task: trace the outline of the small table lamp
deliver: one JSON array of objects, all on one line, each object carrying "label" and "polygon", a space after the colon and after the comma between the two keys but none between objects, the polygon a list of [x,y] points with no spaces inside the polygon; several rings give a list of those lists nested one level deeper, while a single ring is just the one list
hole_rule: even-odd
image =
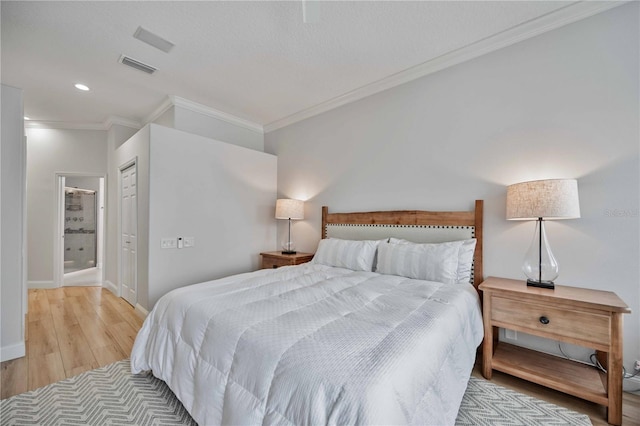
[{"label": "small table lamp", "polygon": [[537,220],[534,238],[525,258],[523,266],[523,271],[528,278],[527,285],[532,286],[553,289],[554,284],[553,280],[557,278],[559,270],[558,264],[550,249],[544,229],[544,220],[579,218],[580,214],[577,181],[573,179],[550,179],[517,183],[507,187],[506,216],[508,220]]},{"label": "small table lamp", "polygon": [[276,203],[275,219],[288,219],[289,231],[288,243],[283,244],[282,254],[296,254],[295,247],[291,239],[291,220],[299,220],[304,219],[304,202],[300,200],[290,199],[278,199]]}]

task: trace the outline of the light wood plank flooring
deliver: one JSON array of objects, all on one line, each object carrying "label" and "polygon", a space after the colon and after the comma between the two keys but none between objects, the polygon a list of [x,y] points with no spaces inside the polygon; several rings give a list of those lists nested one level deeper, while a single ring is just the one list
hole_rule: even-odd
[{"label": "light wood plank flooring", "polygon": [[129,304],[109,291],[100,287],[65,287],[56,289],[41,289],[29,290],[28,296],[29,302],[26,339],[26,357],[4,362],[1,366],[0,395],[2,399],[46,385],[129,357],[137,333],[143,321]]},{"label": "light wood plank flooring", "polygon": [[[53,290],[30,290],[27,335],[27,356],[2,363],[1,387],[0,392],[2,399],[123,359],[128,358],[136,335],[143,321],[129,304],[100,287],[67,287]],[[589,415],[595,426],[606,425],[604,407],[498,372],[494,372],[492,382],[558,405]],[[640,426],[640,396],[624,393],[623,402],[623,426]],[[472,375],[482,377],[479,361]]]}]

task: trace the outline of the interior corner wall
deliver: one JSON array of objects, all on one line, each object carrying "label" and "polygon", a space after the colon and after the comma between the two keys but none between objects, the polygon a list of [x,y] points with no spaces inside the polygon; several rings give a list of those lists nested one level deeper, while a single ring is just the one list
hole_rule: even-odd
[{"label": "interior corner wall", "polygon": [[178,106],[173,106],[173,113],[174,122],[172,127],[178,130],[202,136],[231,144],[240,146],[254,150],[264,152],[264,134],[241,126],[237,125],[197,112]]},{"label": "interior corner wall", "polygon": [[0,362],[25,356],[24,316],[26,312],[26,289],[24,271],[24,263],[26,259],[24,251],[24,212],[25,168],[23,117],[23,93],[21,89],[0,84],[1,112],[0,177],[0,232],[1,236],[0,255]]},{"label": "interior corner wall", "polygon": [[[485,199],[485,274],[524,280],[520,267],[534,233],[534,223],[505,220],[506,185],[541,178],[578,178],[581,219],[547,222],[547,235],[561,269],[558,284],[613,291],[629,305],[632,313],[624,316],[624,364],[629,372],[640,355],[640,276],[639,224],[640,192],[639,127],[639,5],[634,1],[591,17],[266,134],[265,150],[278,156],[278,196],[306,199],[306,219],[295,224],[294,231],[299,250],[314,251],[320,238],[321,206],[326,204],[331,211],[394,209],[472,209],[474,199]],[[528,345],[557,354],[557,345],[519,335],[517,344]],[[566,349],[572,357],[585,358],[591,352],[580,348]]]},{"label": "interior corner wall", "polygon": [[166,127],[175,128],[175,106],[171,106],[163,113],[152,122]]},{"label": "interior corner wall", "polygon": [[102,130],[89,130],[29,128],[26,130],[27,140],[27,237],[29,265],[27,279],[31,287],[50,287],[54,280],[54,240],[56,236],[56,186],[55,177],[56,173],[107,174],[107,132]]}]

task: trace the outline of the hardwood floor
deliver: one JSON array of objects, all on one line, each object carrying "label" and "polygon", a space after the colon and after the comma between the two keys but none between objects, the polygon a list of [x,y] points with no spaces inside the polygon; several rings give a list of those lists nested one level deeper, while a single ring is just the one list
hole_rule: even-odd
[{"label": "hardwood floor", "polygon": [[2,399],[40,387],[129,357],[135,337],[143,321],[129,304],[109,291],[100,287],[65,287],[56,289],[43,289],[29,290],[29,306],[27,320],[26,357],[8,361],[1,363],[0,394]]},{"label": "hardwood floor", "polygon": [[[37,388],[128,357],[136,335],[143,321],[129,304],[109,291],[98,287],[66,287],[58,289],[29,291],[29,308],[27,334],[27,356],[1,364],[0,394],[2,399]],[[498,372],[494,372],[492,382],[552,403],[589,415],[594,426],[606,425],[604,407]],[[623,403],[623,426],[640,426],[640,396],[624,392]],[[482,378],[480,364],[477,364],[472,375]]]}]

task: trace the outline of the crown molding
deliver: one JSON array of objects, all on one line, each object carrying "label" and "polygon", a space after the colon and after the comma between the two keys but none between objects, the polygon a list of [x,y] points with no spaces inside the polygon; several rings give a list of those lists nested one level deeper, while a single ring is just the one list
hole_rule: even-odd
[{"label": "crown molding", "polygon": [[103,122],[104,130],[108,130],[114,125],[118,125],[127,127],[139,130],[143,126],[139,122],[125,118],[117,116],[110,116]]},{"label": "crown molding", "polygon": [[24,121],[25,128],[59,129],[74,130],[97,130],[108,131],[114,124],[128,127],[136,129],[140,129],[142,127],[139,122],[121,117],[115,116],[109,116],[104,122],[100,123],[61,122],[57,121],[49,121],[27,120]]},{"label": "crown molding", "polygon": [[[262,125],[204,105],[173,95],[169,95],[165,99],[157,108],[144,118],[143,122],[148,124],[154,121],[172,107],[179,107],[194,112],[218,119],[234,125],[239,126],[258,133],[263,134],[264,130]],[[115,124],[137,129],[143,128],[142,124],[136,121],[121,117],[115,116],[109,116],[103,123],[81,123],[49,121],[39,121],[33,120],[25,121],[25,128],[32,128],[65,129],[80,130],[108,130]]]},{"label": "crown molding", "polygon": [[110,115],[103,123],[85,123],[29,120],[25,122],[25,128],[70,129],[77,130],[109,130],[113,124],[139,129],[145,124],[151,123],[172,107],[176,106],[201,114],[262,134],[276,130],[375,94],[497,50],[625,4],[634,0],[608,1],[596,1],[582,0],[479,41],[463,47],[408,69],[371,83],[264,125],[173,95],[167,96],[159,106],[140,122]]},{"label": "crown molding", "polygon": [[258,123],[245,119],[236,116],[183,98],[173,95],[169,95],[169,98],[174,106],[179,107],[214,118],[227,122],[231,124],[245,128],[261,134],[265,133],[262,125]]},{"label": "crown molding", "polygon": [[55,129],[78,130],[106,130],[103,123],[90,123],[68,122],[50,121],[24,120],[25,128],[39,129]]},{"label": "crown molding", "polygon": [[589,1],[583,0],[503,31],[499,33],[435,58],[426,62],[353,90],[321,103],[265,125],[263,132],[267,133],[295,123],[344,105],[425,76],[511,45],[622,5],[632,0],[614,1]]}]

